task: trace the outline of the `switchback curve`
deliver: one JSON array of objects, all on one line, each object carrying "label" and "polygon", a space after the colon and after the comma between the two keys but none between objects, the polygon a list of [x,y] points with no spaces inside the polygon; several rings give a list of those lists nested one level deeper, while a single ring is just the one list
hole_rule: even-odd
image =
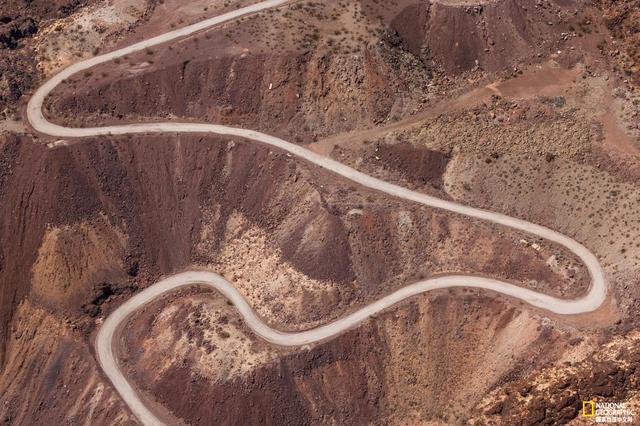
[{"label": "switchback curve", "polygon": [[423,194],[367,175],[338,162],[276,137],[252,130],[209,124],[169,122],[161,123],[143,123],[114,126],[79,128],[68,128],[49,122],[44,116],[42,109],[44,100],[61,82],[79,72],[134,52],[174,40],[237,18],[286,4],[290,0],[267,0],[140,42],[124,48],[79,62],[65,69],[46,82],[34,93],[27,106],[28,120],[36,131],[55,137],[76,138],[106,135],[177,132],[182,133],[208,133],[240,137],[278,148],[363,186],[409,201],[502,225],[538,236],[563,246],[578,256],[589,271],[591,282],[588,292],[581,298],[566,300],[550,296],[495,279],[458,275],[441,276],[420,281],[407,286],[331,323],[307,331],[287,333],[272,329],[261,321],[244,298],[232,284],[219,275],[211,272],[191,271],[174,275],[152,285],[129,299],[108,316],[98,332],[95,344],[97,356],[102,369],[136,417],[145,425],[162,424],[161,420],[147,407],[120,370],[113,351],[113,339],[118,328],[133,312],[161,295],[180,287],[198,284],[213,287],[232,301],[247,324],[258,336],[273,343],[288,346],[297,346],[328,339],[360,323],[367,318],[407,298],[430,290],[457,287],[474,287],[501,293],[554,313],[568,315],[590,312],[595,310],[605,301],[607,288],[603,270],[598,260],[586,247],[569,237],[545,227],[519,219]]}]

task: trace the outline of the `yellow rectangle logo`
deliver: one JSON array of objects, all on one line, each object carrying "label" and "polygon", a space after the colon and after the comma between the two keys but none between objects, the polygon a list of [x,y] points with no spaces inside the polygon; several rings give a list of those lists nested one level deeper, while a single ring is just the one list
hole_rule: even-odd
[{"label": "yellow rectangle logo", "polygon": [[583,401],[582,410],[582,416],[585,417],[591,417],[595,416],[595,402],[592,400],[588,401]]}]

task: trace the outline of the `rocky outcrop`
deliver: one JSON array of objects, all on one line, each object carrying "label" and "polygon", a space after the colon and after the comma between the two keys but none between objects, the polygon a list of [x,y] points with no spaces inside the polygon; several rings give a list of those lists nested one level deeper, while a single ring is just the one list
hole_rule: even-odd
[{"label": "rocky outcrop", "polygon": [[[256,339],[238,320],[233,308],[227,306],[221,313],[228,319],[223,328],[230,331],[239,326],[245,334],[230,339],[246,339],[250,352],[241,352],[230,344],[214,344],[189,336],[198,335],[200,316],[190,323],[180,322],[185,310],[194,311],[178,297],[169,304],[155,303],[135,318],[127,329],[122,356],[126,358],[126,368],[133,379],[185,422],[196,425],[207,424],[213,417],[222,424],[334,424],[355,425],[375,423],[409,424],[438,421],[454,424],[462,423],[476,412],[471,408],[504,375],[519,376],[521,372],[555,358],[565,349],[567,337],[563,332],[539,327],[536,319],[490,297],[465,296],[461,294],[430,294],[395,308],[328,342],[309,348],[273,348]],[[225,359],[234,359],[243,364],[244,373],[225,380],[217,380],[201,372],[214,354],[220,362],[209,367],[217,371],[227,369]],[[204,308],[220,310],[219,305]],[[167,354],[179,354],[170,360]],[[178,396],[176,388],[184,390]],[[245,412],[242,407],[253,408]]]},{"label": "rocky outcrop", "polygon": [[434,63],[454,74],[478,68],[490,71],[499,71],[525,60],[535,60],[539,54],[547,54],[554,51],[565,34],[583,18],[581,14],[574,15],[569,11],[573,8],[579,10],[585,6],[581,0],[563,1],[507,0],[467,2],[433,0],[426,2],[407,0],[398,2],[392,13],[384,10],[390,6],[373,0],[361,0],[363,10],[372,16],[386,15],[388,26],[397,33],[406,48],[426,63]]},{"label": "rocky outcrop", "polygon": [[0,20],[0,49],[4,48],[11,49],[16,49],[21,39],[29,37],[38,32],[38,25],[33,19],[28,17],[24,18],[18,18],[14,20],[7,17],[2,17]]},{"label": "rocky outcrop", "polygon": [[620,68],[624,73],[635,85],[640,86],[640,42],[640,1],[636,0],[619,1],[611,0],[599,0],[595,2],[603,12],[606,25],[613,35],[618,39],[620,43],[619,47],[602,43],[602,49],[608,49],[608,53],[612,60],[618,63]]},{"label": "rocky outcrop", "polygon": [[105,72],[110,76],[93,75],[93,79],[80,79],[58,89],[50,109],[51,114],[70,122],[78,118],[74,111],[83,111],[82,122],[110,122],[119,117],[159,117],[166,116],[193,117],[202,120],[258,129],[286,136],[290,140],[309,142],[324,136],[344,131],[371,126],[385,120],[392,112],[400,93],[413,95],[406,81],[425,79],[421,68],[414,69],[398,61],[392,61],[388,52],[377,47],[356,55],[340,55],[321,49],[300,54],[295,52],[278,55],[251,54],[210,59],[179,60],[162,57],[162,67],[151,66],[144,74],[130,74],[121,79],[117,70]]},{"label": "rocky outcrop", "polygon": [[8,16],[12,17],[19,16],[32,16],[36,21],[40,22],[44,20],[56,18],[63,18],[70,15],[74,11],[81,7],[91,2],[87,0],[5,0],[0,5],[0,16]]}]

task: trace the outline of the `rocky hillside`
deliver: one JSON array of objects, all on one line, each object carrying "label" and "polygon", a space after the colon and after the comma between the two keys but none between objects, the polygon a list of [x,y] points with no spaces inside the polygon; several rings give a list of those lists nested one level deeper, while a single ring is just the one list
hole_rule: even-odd
[{"label": "rocky hillside", "polygon": [[607,27],[617,39],[617,45],[607,46],[610,55],[620,68],[636,85],[640,85],[640,3],[636,0],[617,1],[607,0],[597,0],[596,3],[603,11]]},{"label": "rocky hillside", "polygon": [[33,46],[29,43],[29,39],[38,32],[41,26],[52,19],[64,18],[86,3],[78,0],[39,1],[9,0],[0,3],[0,119],[13,114],[18,103],[24,92],[32,88],[39,79],[40,75],[34,56]]},{"label": "rocky hillside", "polygon": [[[416,278],[452,270],[484,273],[547,287],[552,294],[578,290],[566,288],[565,272],[545,263],[548,255],[558,249],[547,247],[541,253],[521,245],[522,236],[508,232],[495,233],[493,227],[402,203],[368,191],[358,191],[351,185],[276,152],[248,144],[188,136],[155,136],[116,140],[103,139],[52,150],[24,138],[4,137],[0,149],[3,167],[0,184],[1,217],[14,219],[2,223],[2,287],[3,336],[5,359],[2,380],[20,376],[18,389],[38,386],[43,377],[26,373],[27,365],[15,362],[20,353],[31,353],[32,338],[48,340],[50,336],[36,333],[27,313],[35,310],[60,327],[60,334],[70,346],[52,342],[51,358],[72,351],[83,372],[78,387],[67,382],[54,360],[47,357],[29,362],[52,363],[53,383],[65,383],[70,392],[90,392],[105,384],[89,377],[96,369],[87,351],[98,320],[135,291],[152,283],[156,277],[196,265],[213,269],[230,276],[262,316],[280,328],[303,328],[320,324]],[[38,393],[32,401],[6,396],[3,414],[29,423],[44,413],[61,419],[75,399],[57,399],[55,404],[33,411],[45,395]],[[586,284],[585,272],[579,272],[575,279]]]},{"label": "rocky hillside", "polygon": [[[246,329],[234,308],[218,295],[192,288],[159,300],[129,322],[117,349],[130,378],[167,418],[199,424],[239,422],[254,424],[473,423],[538,424],[544,417],[560,423],[576,418],[575,402],[586,396],[638,399],[637,342],[640,299],[640,228],[636,225],[640,163],[636,160],[637,98],[629,84],[637,73],[635,2],[565,0],[419,1],[332,1],[299,3],[116,60],[68,79],[46,101],[50,119],[71,125],[159,120],[204,121],[258,129],[294,141],[377,177],[438,196],[548,225],[581,241],[603,261],[610,287],[608,303],[592,317],[559,318],[490,293],[465,290],[435,292],[406,302],[332,341],[291,350],[266,345]],[[419,278],[453,272],[497,277],[556,296],[575,297],[585,293],[589,282],[585,269],[564,249],[521,233],[388,197],[362,188],[268,147],[229,138],[176,134],[60,140],[0,132],[0,421],[19,424],[136,423],[100,371],[92,350],[97,326],[121,303],[162,276],[194,267],[219,272],[235,284],[265,321],[280,329],[299,330],[323,324]],[[80,58],[194,22],[238,5],[222,1],[84,3],[10,0],[0,5],[0,107],[6,117],[18,115],[26,94],[46,74]]]},{"label": "rocky hillside", "polygon": [[[491,71],[501,71],[525,62],[531,62],[562,48],[568,37],[589,12],[587,1],[528,0],[524,1],[508,0],[467,2],[443,1],[418,2],[407,0],[389,3],[366,0],[361,0],[365,13],[386,18],[391,29],[397,32],[403,44],[415,55],[421,58],[425,63],[432,62],[441,66],[449,73],[458,73],[475,69],[483,69]],[[577,31],[573,36],[580,36],[581,31]]]}]

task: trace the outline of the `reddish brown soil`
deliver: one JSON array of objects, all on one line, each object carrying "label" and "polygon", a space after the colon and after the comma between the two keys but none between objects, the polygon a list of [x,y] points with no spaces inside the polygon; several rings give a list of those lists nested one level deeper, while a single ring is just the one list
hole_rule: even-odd
[{"label": "reddish brown soil", "polygon": [[[486,384],[478,384],[477,393],[469,393],[469,387],[476,378],[469,373],[487,374],[486,359],[478,355],[501,338],[523,318],[519,312],[490,297],[472,297],[460,293],[453,295],[432,295],[405,304],[331,341],[309,349],[295,350],[280,349],[278,360],[257,368],[240,378],[219,383],[193,373],[190,367],[194,360],[190,356],[173,364],[160,375],[149,366],[146,350],[139,350],[140,341],[146,338],[160,303],[135,318],[124,337],[124,348],[129,372],[142,387],[159,398],[160,402],[179,417],[191,424],[207,424],[213,417],[223,424],[351,424],[418,421],[438,421],[459,422],[471,416],[482,391],[501,379],[500,373],[489,373]],[[508,366],[503,365],[497,369],[515,380],[534,365],[539,367],[562,353],[569,335],[565,332],[551,328],[538,328],[528,345],[506,350]],[[174,329],[197,335],[199,327],[181,321]],[[182,318],[190,313],[181,311],[175,316]],[[229,321],[236,322],[235,314],[230,313]],[[225,347],[216,347],[213,351],[224,351]],[[200,341],[193,343],[197,346],[207,346]],[[493,356],[504,356],[499,349]],[[183,389],[178,395],[174,389]]]},{"label": "reddish brown soil", "polygon": [[0,411],[0,418],[4,424],[82,424],[88,421],[94,424],[114,424],[131,425],[136,424],[130,417],[115,391],[110,388],[104,380],[92,354],[89,343],[83,333],[68,321],[26,301],[20,305],[12,326],[12,335],[8,343],[0,381],[2,392]]},{"label": "reddish brown soil", "polygon": [[[640,372],[638,368],[640,361],[640,347],[636,343],[638,338],[637,334],[632,337],[632,345],[624,345],[618,340],[600,352],[589,355],[586,359],[578,363],[568,363],[565,369],[550,369],[528,375],[505,386],[496,393],[500,395],[498,401],[486,406],[483,420],[490,422],[501,422],[505,424],[512,424],[527,419],[523,424],[531,425],[546,421],[559,424],[563,424],[578,417],[582,401],[595,400],[605,400],[626,401],[633,407],[634,395],[640,385]],[[580,344],[579,340],[574,340],[573,345]]]},{"label": "reddish brown soil", "polygon": [[[19,217],[17,223],[6,224],[3,253],[12,253],[16,261],[4,262],[2,272],[9,282],[23,283],[14,288],[27,288],[28,269],[33,264],[46,227],[91,221],[99,214],[106,214],[111,224],[124,230],[133,244],[122,253],[126,265],[153,275],[178,270],[195,261],[199,263],[207,259],[193,258],[194,239],[199,237],[202,207],[212,203],[220,206],[216,235],[220,236],[231,213],[238,210],[261,228],[280,236],[273,241],[292,264],[310,277],[349,285],[356,279],[367,285],[368,292],[379,286],[382,290],[408,263],[424,264],[419,273],[439,273],[442,264],[438,245],[450,238],[472,238],[480,248],[489,243],[496,256],[519,239],[517,234],[506,232],[504,240],[492,238],[493,227],[483,224],[473,225],[479,232],[458,235],[460,227],[468,227],[461,218],[453,220],[443,213],[411,206],[408,210],[413,222],[411,233],[422,240],[414,249],[416,260],[398,258],[395,254],[405,241],[396,239],[397,227],[394,216],[403,203],[366,192],[352,192],[350,185],[339,184],[332,176],[297,164],[286,156],[251,144],[231,145],[191,136],[179,137],[179,143],[170,142],[171,136],[154,136],[125,141],[98,140],[68,148],[48,150],[25,139],[9,138],[3,144],[2,200],[8,217],[13,206],[25,205],[26,214]],[[463,259],[459,266],[461,270],[506,274],[508,278],[535,278],[547,281],[553,289],[561,280],[544,267],[544,260],[523,254],[485,263],[480,259]],[[319,194],[318,209],[296,218],[295,225],[282,229],[284,219],[295,211],[295,205],[271,204],[284,187],[304,183]],[[320,221],[330,238],[312,246],[302,243],[305,229]],[[443,163],[437,161],[434,168],[420,166],[407,173],[439,180]],[[126,278],[127,271],[103,271],[103,279],[110,281]],[[86,289],[75,295],[72,305],[92,296],[94,290]],[[353,208],[362,209],[362,217],[353,219],[345,217]],[[373,248],[387,261],[382,263],[368,252]],[[218,166],[229,162],[230,174]],[[352,269],[354,262],[361,269],[362,277]],[[7,297],[7,303],[15,298],[13,290]],[[439,154],[423,153],[437,159]],[[214,240],[213,253],[218,249]]]},{"label": "reddish brown soil", "polygon": [[640,2],[636,0],[617,1],[611,0],[599,0],[595,2],[603,11],[606,24],[611,33],[621,42],[621,50],[612,45],[604,44],[601,46],[607,49],[609,54],[618,67],[623,71],[624,75],[632,80],[636,85],[640,85],[640,37]]},{"label": "reddish brown soil", "polygon": [[[477,68],[494,71],[526,61],[539,62],[564,43],[561,34],[583,17],[568,13],[574,8],[581,9],[581,3],[559,6],[552,3],[539,7],[532,1],[524,5],[510,1],[498,1],[484,5],[479,9],[439,4],[418,7],[427,11],[418,12],[414,3],[402,2],[392,7],[363,3],[363,13],[371,20],[380,15],[392,30],[373,27],[369,30],[376,36],[373,43],[356,46],[350,55],[330,48],[331,34],[323,30],[313,46],[285,43],[276,50],[262,45],[272,37],[265,26],[253,17],[235,27],[211,30],[182,42],[179,50],[167,45],[135,54],[70,81],[68,86],[61,86],[55,95],[51,113],[71,124],[80,125],[76,111],[83,111],[82,122],[120,122],[124,119],[145,120],[178,116],[255,128],[285,136],[293,140],[309,142],[319,137],[354,129],[369,128],[385,120],[395,120],[424,96],[432,96],[426,84],[441,81],[437,69],[453,74]],[[403,37],[403,32],[415,27],[423,28],[424,34],[417,39]],[[469,35],[470,39],[460,39],[461,35]]]},{"label": "reddish brown soil", "polygon": [[[128,117],[166,117],[170,115],[199,118],[208,121],[249,127],[284,135],[293,140],[308,141],[335,131],[349,129],[355,126],[365,126],[384,119],[390,112],[393,102],[394,78],[379,54],[367,52],[353,66],[361,67],[362,81],[358,83],[358,91],[354,100],[339,105],[333,101],[343,93],[345,83],[338,80],[327,80],[327,71],[340,65],[343,57],[323,52],[281,55],[250,54],[240,60],[237,56],[226,56],[209,59],[186,59],[161,57],[162,69],[153,69],[139,75],[120,77],[117,69],[105,71],[113,77],[102,78],[102,74],[96,74],[97,81],[88,84],[81,82],[72,85],[73,94],[58,96],[52,108],[54,113],[73,120],[70,111],[84,110],[110,122]],[[131,59],[134,63],[144,58]],[[146,96],[154,92],[159,96]],[[171,96],[159,95],[171,92]]]},{"label": "reddish brown soil", "polygon": [[0,7],[0,16],[28,16],[37,17],[38,20],[57,18],[61,18],[67,16],[75,10],[90,3],[90,1],[84,0],[19,0],[5,0]]},{"label": "reddish brown soil", "polygon": [[[193,136],[161,136],[89,140],[85,143],[51,150],[26,138],[4,137],[1,146],[0,201],[2,216],[15,218],[2,224],[2,265],[0,279],[9,285],[2,286],[3,340],[6,346],[13,310],[27,294],[32,302],[45,307],[58,322],[67,317],[80,333],[88,333],[95,328],[93,317],[103,315],[137,288],[147,286],[158,276],[214,260],[230,213],[238,211],[273,238],[269,240],[295,268],[312,278],[337,283],[333,294],[311,297],[305,301],[310,308],[290,324],[284,319],[275,321],[286,329],[304,321],[326,320],[416,278],[415,274],[425,275],[452,270],[482,273],[517,280],[535,280],[546,285],[551,293],[565,292],[563,278],[549,270],[541,256],[518,246],[518,235],[507,233],[497,238],[493,227],[418,208],[365,191],[356,192],[335,178],[279,153],[251,144],[226,142]],[[220,206],[209,251],[195,250],[201,237],[203,207]],[[397,212],[406,209],[413,223],[408,230],[415,238],[402,237]],[[38,257],[38,273],[53,274],[56,283],[45,281],[32,288],[32,271]],[[302,200],[313,194],[314,201],[302,216],[296,199],[281,199],[279,195],[290,193]],[[327,236],[320,241],[306,241],[306,230],[321,226]],[[28,340],[22,339],[4,351],[11,360]],[[55,245],[44,244],[53,229],[60,229]],[[3,377],[21,372],[25,365],[17,365],[3,371]],[[100,240],[109,247],[109,256],[90,254],[102,247]],[[113,232],[125,233],[126,241],[111,243]],[[467,248],[451,263],[454,248]],[[352,218],[347,212],[362,208],[363,214]],[[58,410],[70,408],[59,401]],[[94,230],[95,238],[82,229]],[[587,283],[583,275],[578,282]]]},{"label": "reddish brown soil", "polygon": [[375,149],[376,155],[384,168],[390,168],[404,175],[409,179],[418,185],[430,183],[436,187],[440,187],[442,183],[442,176],[445,172],[448,161],[448,157],[440,152],[430,150],[424,147],[415,147],[407,143],[394,145],[381,144]]},{"label": "reddish brown soil", "polygon": [[39,80],[40,72],[36,66],[35,55],[29,40],[48,19],[65,17],[78,8],[89,3],[89,1],[75,0],[38,0],[34,1],[20,0],[7,0],[0,3],[0,120],[6,115],[11,115],[16,109],[18,103],[25,92],[34,87]]},{"label": "reddish brown soil", "polygon": [[[264,260],[275,253],[278,279],[284,268],[323,286],[315,292],[304,287],[293,311],[282,305],[283,294],[263,294],[258,307],[268,310],[272,325],[286,330],[326,322],[418,278],[446,272],[473,273],[497,277],[563,297],[582,295],[589,281],[582,266],[574,267],[569,279],[546,263],[553,254],[572,266],[576,260],[557,247],[505,229],[405,203],[360,188],[269,148],[223,138],[169,135],[122,138],[90,138],[72,146],[49,150],[31,138],[0,134],[0,218],[0,242],[0,420],[15,424],[64,423],[126,423],[134,421],[100,373],[91,352],[91,337],[101,319],[124,300],[162,275],[193,267],[222,266],[232,279],[252,270],[250,263],[235,269],[220,262],[229,244],[265,235],[267,250],[233,252]],[[427,116],[451,128],[465,122],[465,114],[484,126],[483,142],[497,143],[506,153],[518,143],[502,129],[526,122],[534,129],[558,119],[579,121],[556,94],[577,78],[603,73],[609,61],[594,47],[608,35],[588,4],[582,0],[534,1],[498,0],[477,5],[401,0],[397,2],[360,1],[364,15],[348,12],[347,28],[361,27],[365,33],[345,35],[335,16],[344,4],[335,0],[292,8],[281,33],[272,33],[268,27],[286,14],[282,11],[197,35],[174,47],[162,46],[72,78],[49,99],[49,115],[73,125],[171,119],[217,122],[263,130],[302,143],[348,131],[366,129],[404,118],[416,125]],[[615,274],[611,311],[622,303],[625,318],[606,333],[562,326],[494,296],[465,291],[435,293],[407,303],[328,343],[289,352],[258,342],[245,330],[255,346],[277,352],[277,358],[225,383],[192,372],[195,359],[162,358],[171,366],[160,375],[140,344],[152,330],[158,306],[148,308],[125,333],[124,352],[130,374],[146,392],[178,416],[194,423],[303,423],[316,424],[409,423],[422,421],[463,422],[479,412],[491,422],[535,424],[542,414],[559,423],[576,417],[574,403],[587,396],[628,398],[637,384],[637,371],[620,367],[627,361],[637,364],[637,351],[626,350],[602,359],[592,354],[577,364],[594,372],[563,370],[571,379],[549,388],[559,399],[540,388],[525,392],[526,405],[513,392],[537,380],[529,373],[564,367],[584,339],[587,351],[632,332],[637,323],[638,276],[626,270],[625,283]],[[400,139],[336,148],[332,156],[385,179],[445,198],[443,176],[465,141],[438,151],[425,148],[423,139]],[[0,109],[15,110],[40,77],[31,53],[30,16],[37,25],[85,4],[77,1],[23,3],[12,0],[0,6],[0,45]],[[603,2],[610,31],[621,41],[624,55],[602,48],[627,76],[638,70],[632,2]],[[564,67],[468,92],[474,85],[520,74],[522,66],[547,61],[550,56]],[[194,327],[183,309],[175,325],[196,349],[212,350],[202,323]],[[176,25],[176,17],[155,19],[150,28],[138,27],[133,38]],[[602,154],[592,162],[628,173],[627,160]],[[420,116],[416,111],[461,91],[469,94]],[[482,153],[485,166],[499,163],[503,150]],[[607,327],[614,312],[606,311],[593,328]],[[536,99],[515,102],[490,98],[493,94]],[[260,294],[267,276],[249,283]],[[361,139],[376,140],[384,134],[377,128]],[[552,152],[541,169],[555,167]],[[532,211],[540,202],[541,193],[531,200]],[[450,106],[465,110],[448,116]],[[486,205],[494,211],[509,207]]]},{"label": "reddish brown soil", "polygon": [[537,61],[538,57],[546,57],[559,48],[563,48],[563,33],[567,33],[589,13],[588,2],[580,0],[563,1],[507,0],[462,4],[458,2],[418,2],[410,0],[389,3],[370,0],[361,0],[365,13],[375,16],[382,16],[397,33],[408,50],[426,62],[433,62],[443,67],[449,73],[457,73],[478,67],[490,71],[501,71],[523,62]]}]

